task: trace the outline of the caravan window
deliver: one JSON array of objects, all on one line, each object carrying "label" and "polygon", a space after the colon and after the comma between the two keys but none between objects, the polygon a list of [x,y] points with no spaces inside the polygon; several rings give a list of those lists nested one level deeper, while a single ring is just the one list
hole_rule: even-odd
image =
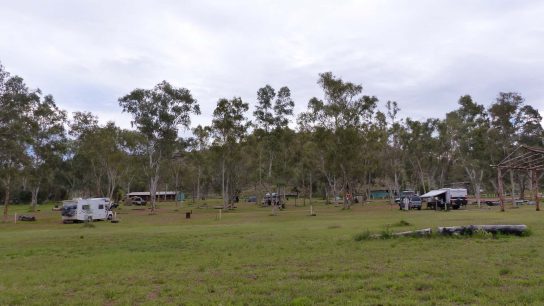
[{"label": "caravan window", "polygon": [[100,204],[98,208],[100,209],[104,209],[104,205],[102,204]]},{"label": "caravan window", "polygon": [[91,207],[87,204],[88,205],[82,205],[82,209],[85,210],[89,210],[90,208]]}]

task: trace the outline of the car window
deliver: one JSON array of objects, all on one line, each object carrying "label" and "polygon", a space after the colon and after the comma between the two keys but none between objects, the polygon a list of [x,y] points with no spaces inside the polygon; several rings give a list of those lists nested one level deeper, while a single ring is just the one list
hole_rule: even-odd
[{"label": "car window", "polygon": [[412,201],[421,201],[421,198],[419,197],[412,197]]}]

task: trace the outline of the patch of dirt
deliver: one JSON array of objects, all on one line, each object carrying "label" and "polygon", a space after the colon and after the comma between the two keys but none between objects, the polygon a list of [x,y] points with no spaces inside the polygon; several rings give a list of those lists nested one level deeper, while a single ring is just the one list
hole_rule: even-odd
[{"label": "patch of dirt", "polygon": [[159,297],[160,291],[160,286],[157,286],[155,289],[148,293],[147,298],[149,300],[155,300]]}]

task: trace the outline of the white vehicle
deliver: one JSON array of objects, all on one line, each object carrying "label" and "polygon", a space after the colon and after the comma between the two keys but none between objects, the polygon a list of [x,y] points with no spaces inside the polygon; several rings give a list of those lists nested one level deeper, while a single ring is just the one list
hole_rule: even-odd
[{"label": "white vehicle", "polygon": [[61,212],[63,223],[88,221],[91,222],[95,220],[111,220],[113,217],[113,213],[110,209],[111,204],[108,198],[91,198],[87,199],[77,198],[79,199],[68,200],[63,202],[63,206]]},{"label": "white vehicle", "polygon": [[461,188],[441,188],[443,189],[433,190],[419,197],[427,200],[427,207],[432,209],[441,208],[449,208],[458,209],[467,204],[467,193],[468,195],[467,189]]}]

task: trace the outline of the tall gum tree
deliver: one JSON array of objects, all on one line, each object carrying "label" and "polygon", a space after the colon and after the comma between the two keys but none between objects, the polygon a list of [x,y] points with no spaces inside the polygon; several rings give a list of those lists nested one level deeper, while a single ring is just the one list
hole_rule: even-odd
[{"label": "tall gum tree", "polygon": [[446,115],[446,123],[451,128],[449,136],[453,143],[452,150],[460,162],[473,187],[478,207],[481,205],[481,190],[483,186],[484,173],[489,167],[489,162],[487,155],[489,148],[487,141],[487,133],[489,129],[489,120],[484,106],[473,101],[470,95],[463,95],[458,102],[460,108]]},{"label": "tall gum tree", "polygon": [[69,161],[74,171],[73,175],[76,182],[78,190],[74,190],[74,195],[99,197],[103,195],[102,184],[105,174],[100,160],[106,156],[102,153],[103,139],[101,135],[101,128],[98,123],[98,117],[89,112],[74,112],[73,117],[69,124],[70,128],[69,134],[73,139],[71,150],[73,155]]},{"label": "tall gum tree", "polygon": [[223,202],[225,208],[229,205],[231,194],[233,189],[231,177],[234,173],[237,162],[236,155],[239,144],[244,137],[250,124],[244,114],[248,111],[249,107],[248,103],[243,102],[240,98],[236,98],[229,99],[223,98],[219,100],[213,113],[213,117],[211,131],[214,138],[214,144],[220,149],[221,179],[221,187]]},{"label": "tall gum tree", "polygon": [[[390,191],[394,191],[394,194],[399,194],[402,175],[402,158],[403,156],[399,138],[401,133],[402,123],[398,118],[398,114],[400,110],[396,101],[389,101],[386,103],[388,124],[388,137],[387,156],[388,164],[385,168],[389,170],[388,172],[391,178],[387,180],[390,186]],[[392,195],[390,198],[391,204],[395,201]]]},{"label": "tall gum tree", "polygon": [[30,124],[32,138],[31,139],[29,148],[27,151],[29,163],[27,167],[30,178],[29,181],[31,188],[31,210],[35,212],[39,193],[41,185],[50,183],[53,179],[61,162],[66,149],[66,136],[64,127],[66,122],[66,112],[58,108],[51,95],[47,95],[42,99],[38,100],[33,109]]},{"label": "tall gum tree", "polygon": [[[312,127],[316,141],[320,146],[320,152],[321,170],[327,181],[329,190],[335,198],[343,191],[347,194],[355,192],[355,186],[360,176],[360,163],[366,161],[364,151],[365,141],[371,141],[368,136],[370,125],[374,124],[374,113],[378,100],[375,96],[362,95],[363,89],[362,85],[346,82],[329,72],[319,74],[318,83],[324,92],[324,99],[312,98],[308,104],[308,111],[299,115],[299,122],[304,121],[306,126]],[[350,201],[344,201],[344,207],[349,209]]]},{"label": "tall gum tree", "polygon": [[15,76],[11,76],[0,63],[0,180],[4,189],[4,207],[3,212],[4,220],[7,220],[8,214],[8,209],[11,198],[10,192],[15,179],[24,169],[25,164],[28,163],[28,159],[27,150],[32,140],[31,130],[32,112],[33,107],[39,100],[39,90],[30,90],[26,85],[21,77]]},{"label": "tall gum tree", "polygon": [[264,147],[268,154],[269,158],[268,159],[267,176],[269,179],[272,175],[272,171],[274,155],[274,150],[277,146],[275,131],[277,135],[278,131],[287,127],[293,114],[294,102],[291,97],[291,93],[289,88],[285,86],[281,88],[277,93],[269,84],[264,87],[259,89],[257,93],[257,104],[254,113],[256,127],[262,135]]},{"label": "tall gum tree", "polygon": [[283,182],[285,181],[285,166],[279,165],[274,172],[274,160],[278,158],[285,165],[286,160],[285,155],[287,149],[286,136],[289,134],[287,130],[290,120],[293,115],[294,102],[291,97],[291,92],[289,88],[285,86],[280,88],[277,93],[269,84],[257,91],[257,104],[253,113],[255,118],[255,124],[256,129],[255,134],[259,140],[258,145],[259,163],[258,161],[259,189],[259,198],[262,198],[262,188],[264,187],[262,171],[263,169],[261,160],[264,153],[268,158],[266,180],[269,184]]},{"label": "tall gum tree", "polygon": [[[543,135],[540,114],[532,107],[525,104],[525,100],[519,93],[513,92],[500,92],[494,103],[488,109],[490,120],[490,127],[489,137],[493,142],[495,149],[491,155],[491,161],[495,164],[515,149],[519,145],[541,145]],[[520,196],[524,197],[526,173],[520,172],[516,172],[509,170],[512,204],[515,200],[515,180],[517,175],[520,192]]]},{"label": "tall gum tree", "polygon": [[192,155],[192,160],[196,165],[197,170],[196,181],[196,198],[200,200],[202,198],[201,191],[201,184],[203,173],[203,168],[206,164],[206,155],[209,144],[210,135],[211,131],[210,127],[206,126],[199,125],[193,129],[194,139],[193,147],[194,151]]},{"label": "tall gum tree", "polygon": [[188,129],[191,121],[191,114],[200,114],[200,109],[197,101],[193,97],[188,89],[175,87],[164,80],[152,89],[135,89],[127,95],[119,98],[119,103],[124,112],[130,113],[133,117],[131,124],[137,128],[145,137],[147,141],[146,151],[147,159],[146,173],[149,180],[149,187],[151,199],[151,210],[155,213],[156,205],[156,194],[159,181],[161,174],[161,162],[166,158],[170,158],[173,152],[173,149],[178,136],[178,129],[180,126]]}]

